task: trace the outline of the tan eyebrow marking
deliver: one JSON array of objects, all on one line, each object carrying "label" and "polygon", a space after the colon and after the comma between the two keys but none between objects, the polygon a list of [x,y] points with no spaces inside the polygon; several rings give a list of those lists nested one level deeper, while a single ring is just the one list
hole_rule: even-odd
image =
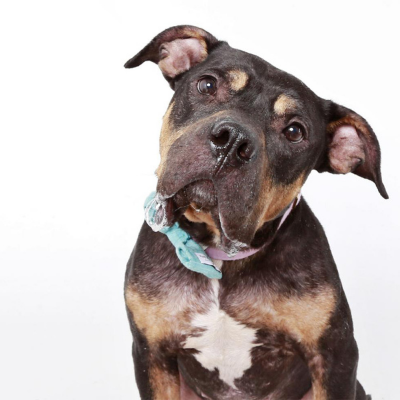
[{"label": "tan eyebrow marking", "polygon": [[297,104],[296,100],[293,98],[284,94],[281,94],[277,99],[274,104],[274,112],[278,115],[284,115],[288,109],[292,109],[296,108]]},{"label": "tan eyebrow marking", "polygon": [[243,89],[247,84],[249,77],[247,73],[241,70],[235,69],[228,71],[229,76],[230,80],[230,84],[231,88],[235,91],[239,91]]}]

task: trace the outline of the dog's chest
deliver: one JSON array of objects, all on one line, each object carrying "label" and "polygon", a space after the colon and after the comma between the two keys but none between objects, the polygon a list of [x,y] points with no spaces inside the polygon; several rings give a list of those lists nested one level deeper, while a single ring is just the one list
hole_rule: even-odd
[{"label": "dog's chest", "polygon": [[221,308],[219,299],[220,291],[220,285],[218,280],[211,280],[212,290],[209,300],[206,313],[194,313],[189,323],[191,332],[186,338],[183,348],[188,349],[195,350],[194,358],[205,368],[210,371],[218,370],[220,379],[230,386],[234,388],[234,380],[243,376],[244,371],[248,370],[252,364],[251,352],[253,348],[260,345],[257,339],[257,330],[249,327],[234,318]]},{"label": "dog's chest", "polygon": [[[211,389],[218,392],[221,399],[247,399],[254,398],[248,393],[253,393],[255,398],[265,398],[277,383],[286,378],[288,368],[301,372],[303,367],[297,353],[297,345],[300,341],[309,348],[316,346],[321,335],[328,325],[330,315],[335,306],[335,296],[331,287],[321,287],[312,292],[287,296],[274,290],[273,284],[242,279],[238,282],[225,277],[221,280],[189,280],[181,276],[173,280],[163,281],[162,285],[150,289],[141,282],[128,285],[126,292],[127,307],[132,313],[136,326],[145,335],[150,347],[160,351],[166,346],[177,355],[180,367],[190,387],[197,387],[201,393]],[[158,296],[147,296],[148,291]],[[147,284],[152,284],[151,279]]]},{"label": "dog's chest", "polygon": [[[269,385],[273,385],[275,379],[283,379],[285,366],[298,364],[297,344],[301,343],[310,347],[316,346],[322,333],[326,329],[334,304],[334,296],[329,288],[321,288],[318,292],[288,297],[274,293],[267,287],[258,290],[254,287],[241,286],[242,289],[228,290],[217,280],[210,280],[210,289],[207,295],[206,307],[199,311],[192,312],[188,321],[188,328],[182,346],[197,362],[197,367],[190,367],[192,376],[218,376],[231,396],[247,392],[253,381],[257,382],[261,392],[267,393]],[[207,374],[199,374],[198,365],[207,370]],[[207,386],[207,377],[202,383]]]}]

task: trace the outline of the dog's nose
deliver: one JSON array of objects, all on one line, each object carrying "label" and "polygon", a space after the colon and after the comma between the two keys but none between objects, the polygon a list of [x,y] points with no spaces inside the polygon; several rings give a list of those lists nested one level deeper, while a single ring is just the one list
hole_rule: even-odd
[{"label": "dog's nose", "polygon": [[240,124],[230,121],[223,121],[217,123],[211,128],[210,141],[212,149],[218,157],[228,157],[241,163],[250,161],[255,156],[255,146],[250,134]]}]

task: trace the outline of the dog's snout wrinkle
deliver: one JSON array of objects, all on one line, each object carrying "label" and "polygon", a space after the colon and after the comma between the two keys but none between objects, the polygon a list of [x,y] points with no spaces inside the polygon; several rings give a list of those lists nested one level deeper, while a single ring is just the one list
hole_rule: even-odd
[{"label": "dog's snout wrinkle", "polygon": [[218,160],[214,171],[213,176],[215,176],[219,173],[223,166],[227,163],[228,157],[228,156],[230,153],[232,146],[233,148],[234,143],[232,143],[226,150],[226,154],[224,155],[220,155],[218,158]]}]

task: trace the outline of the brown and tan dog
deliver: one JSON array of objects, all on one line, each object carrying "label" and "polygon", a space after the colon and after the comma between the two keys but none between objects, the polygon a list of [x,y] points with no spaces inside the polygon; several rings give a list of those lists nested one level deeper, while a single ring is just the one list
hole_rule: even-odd
[{"label": "brown and tan dog", "polygon": [[[278,69],[256,56],[232,48],[202,29],[190,26],[178,26],[166,30],[153,39],[144,49],[126,63],[127,68],[136,67],[146,61],[156,62],[175,92],[164,118],[160,142],[161,162],[157,170],[159,195],[168,200],[169,222],[176,222],[200,244],[217,248],[230,255],[256,249],[246,258],[235,257],[227,261],[215,260],[223,275],[221,280],[211,279],[187,269],[179,262],[173,246],[165,235],[154,232],[144,223],[127,268],[125,290],[125,299],[134,340],[133,353],[137,382],[142,399],[167,400],[211,399],[215,400],[350,399],[364,400],[368,398],[356,377],[358,357],[350,310],[322,227],[304,200],[293,204],[312,169],[344,174],[351,172],[374,182],[383,198],[388,197],[381,179],[379,145],[373,130],[361,116],[342,106],[320,98],[296,78]],[[290,213],[282,225],[282,217],[290,206]]]}]

